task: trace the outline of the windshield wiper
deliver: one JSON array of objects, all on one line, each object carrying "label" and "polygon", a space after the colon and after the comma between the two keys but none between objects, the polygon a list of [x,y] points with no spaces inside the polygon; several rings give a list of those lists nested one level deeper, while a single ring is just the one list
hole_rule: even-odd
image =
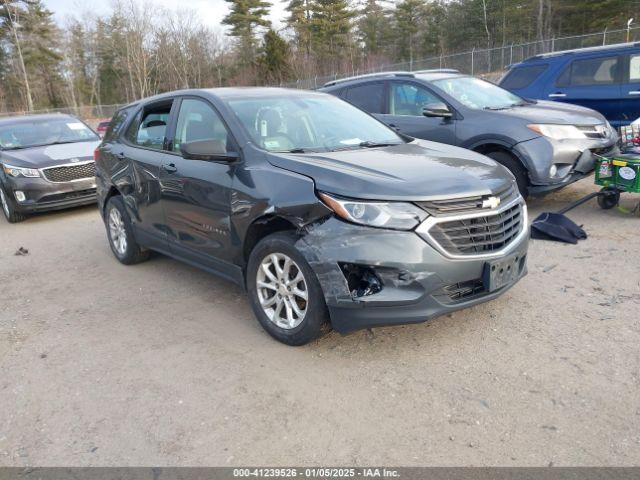
[{"label": "windshield wiper", "polygon": [[362,141],[359,145],[360,147],[367,148],[385,147],[387,146],[400,145],[400,143],[394,142],[386,142],[366,141]]},{"label": "windshield wiper", "polygon": [[488,106],[483,108],[484,110],[497,111],[502,110],[506,110],[511,108],[516,105],[507,105],[509,106],[504,106],[494,107]]}]

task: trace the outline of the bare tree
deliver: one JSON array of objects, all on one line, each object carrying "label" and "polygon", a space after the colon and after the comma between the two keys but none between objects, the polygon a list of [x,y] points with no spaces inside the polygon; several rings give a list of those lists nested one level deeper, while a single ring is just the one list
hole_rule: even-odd
[{"label": "bare tree", "polygon": [[[7,0],[1,0],[4,7],[8,26],[13,38],[16,51],[21,72],[27,105],[27,111],[33,111],[34,107],[30,84],[25,65],[22,49],[20,37],[18,30],[19,26],[19,13],[18,2],[15,2]],[[14,10],[13,14],[11,10],[12,6]]]}]

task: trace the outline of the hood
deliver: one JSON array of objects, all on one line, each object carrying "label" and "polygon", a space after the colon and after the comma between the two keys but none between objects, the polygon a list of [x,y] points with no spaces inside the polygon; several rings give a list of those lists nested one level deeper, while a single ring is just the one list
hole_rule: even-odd
[{"label": "hood", "polygon": [[600,113],[585,107],[565,103],[549,101],[537,101],[537,103],[523,106],[515,107],[504,110],[492,111],[492,113],[513,117],[523,120],[529,123],[564,124],[567,125],[590,125],[605,124],[605,119]]},{"label": "hood", "polygon": [[268,154],[268,161],[275,166],[313,178],[318,190],[358,199],[420,201],[454,198],[497,193],[510,185],[514,180],[510,172],[493,160],[471,151],[434,142],[416,140],[411,143],[378,148],[303,154]]},{"label": "hood", "polygon": [[99,141],[89,141],[87,142],[81,142],[28,148],[16,150],[6,150],[0,152],[0,163],[5,163],[17,167],[34,168],[39,169],[69,163],[74,159],[81,161],[85,161],[93,159],[93,152],[100,143]]}]

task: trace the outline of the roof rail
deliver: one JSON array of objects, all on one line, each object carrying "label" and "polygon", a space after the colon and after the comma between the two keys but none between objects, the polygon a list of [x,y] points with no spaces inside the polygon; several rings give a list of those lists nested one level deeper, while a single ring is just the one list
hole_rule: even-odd
[{"label": "roof rail", "polygon": [[381,72],[359,75],[333,80],[328,82],[323,85],[325,87],[332,86],[340,83],[347,82],[352,80],[364,78],[387,77],[414,77],[413,73],[405,71],[390,71],[386,72]]},{"label": "roof rail", "polygon": [[415,71],[411,72],[415,74],[438,73],[460,73],[460,71],[456,69],[448,68],[441,68],[437,69],[428,69]]},{"label": "roof rail", "polygon": [[640,42],[630,42],[626,43],[623,43],[580,48],[544,53],[540,54],[530,57],[525,60],[539,59],[581,52],[604,51],[612,49],[636,47],[640,47]]}]

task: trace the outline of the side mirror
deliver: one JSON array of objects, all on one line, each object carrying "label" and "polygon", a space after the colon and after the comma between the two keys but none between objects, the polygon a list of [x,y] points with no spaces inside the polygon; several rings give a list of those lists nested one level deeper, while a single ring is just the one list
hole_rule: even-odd
[{"label": "side mirror", "polygon": [[239,156],[237,152],[228,152],[224,141],[218,140],[200,140],[181,144],[180,148],[183,158],[191,160],[195,160],[221,162],[232,162],[238,159]]},{"label": "side mirror", "polygon": [[434,103],[430,103],[425,105],[422,112],[425,117],[430,117],[451,118],[453,115],[450,109],[445,103],[441,102],[436,102]]}]

